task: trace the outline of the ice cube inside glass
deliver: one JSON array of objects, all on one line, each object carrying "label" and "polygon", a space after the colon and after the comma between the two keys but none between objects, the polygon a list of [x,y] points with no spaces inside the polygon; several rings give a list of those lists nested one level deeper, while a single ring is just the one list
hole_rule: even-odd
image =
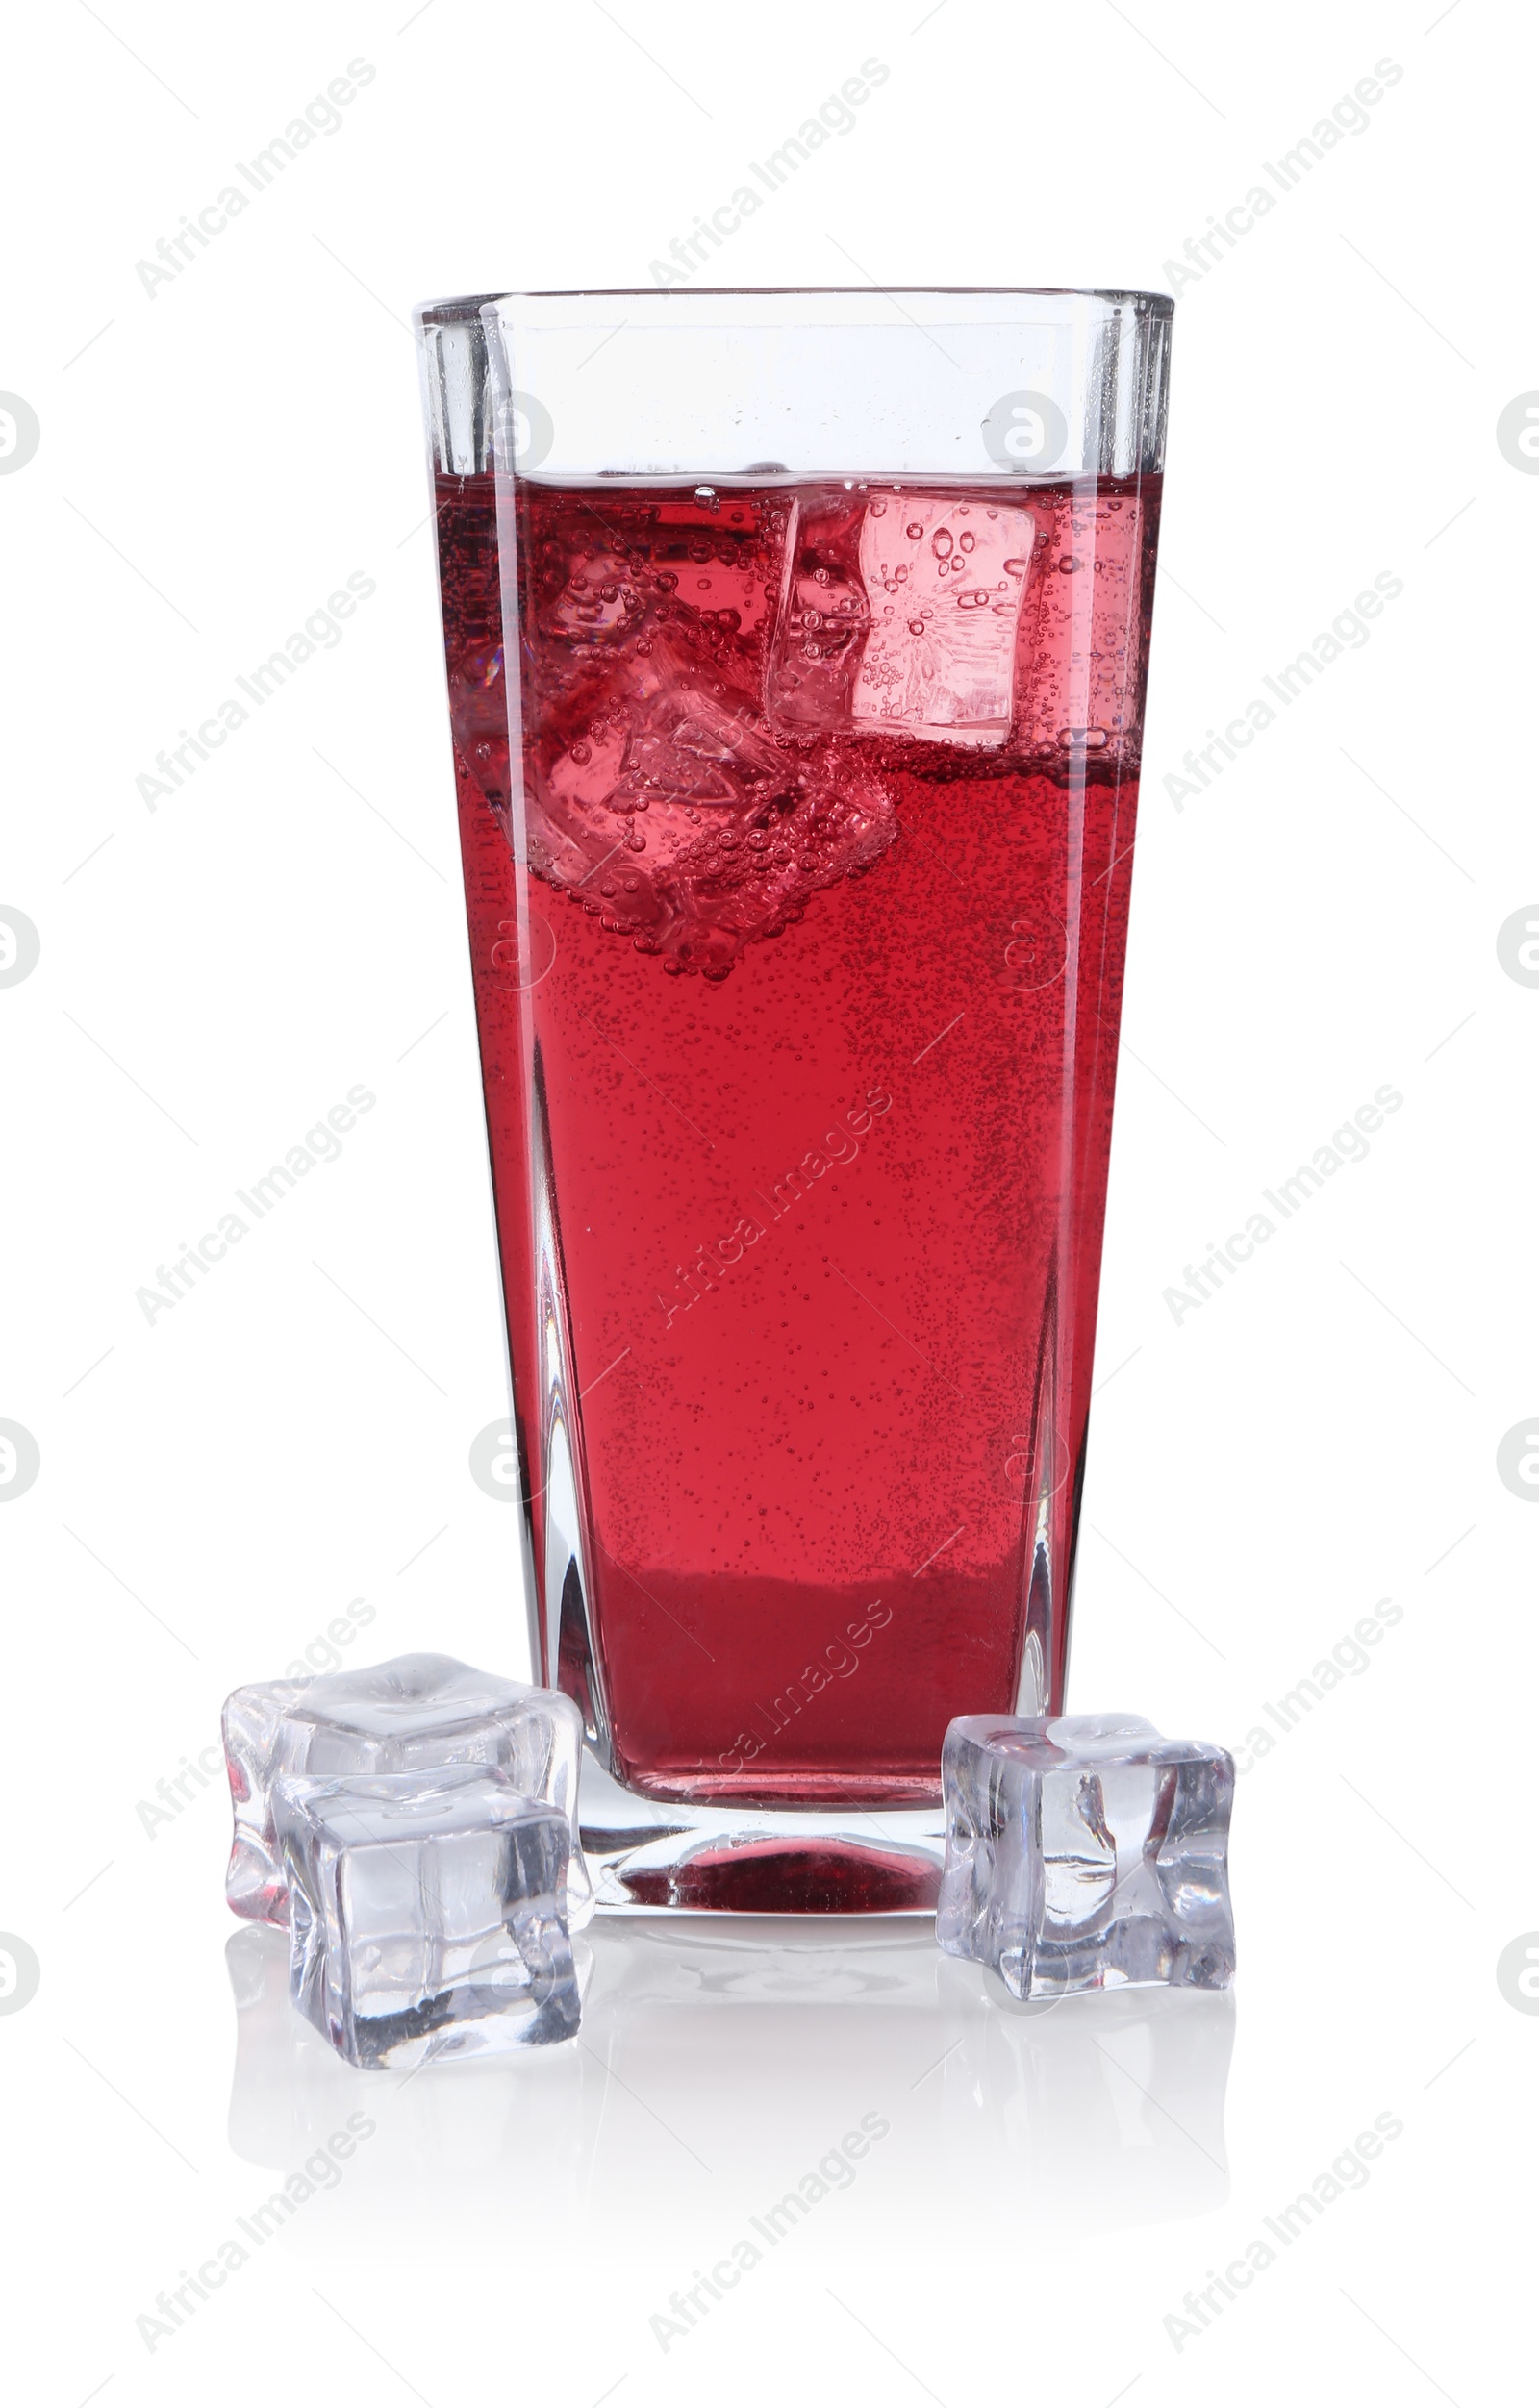
[{"label": "ice cube inside glass", "polygon": [[968,1716],[950,1723],[943,1754],[946,1848],[936,1932],[943,1950],[990,1965],[1016,1997],[1025,1999],[1138,1984],[1224,1990],[1232,1978],[1235,1957],[1226,1861],[1235,1771],[1230,1754],[1207,1743],[1165,1739],[1145,1719],[1123,1714],[1051,1718]]},{"label": "ice cube inside glass", "polygon": [[234,1839],[226,1881],[227,1901],[237,1915],[287,1927],[290,1899],[273,1820],[273,1785],[284,1775],[398,1774],[454,1765],[501,1768],[520,1794],[543,1800],[565,1816],[570,1831],[566,1907],[570,1927],[584,1923],[592,1914],[592,1889],[576,1831],[577,1793],[582,1726],[578,1708],[564,1694],[476,1669],[444,1654],[415,1653],[310,1679],[250,1684],[232,1693],[223,1709],[223,1738],[234,1810]]},{"label": "ice cube inside glass", "polygon": [[467,1767],[386,1775],[280,1776],[273,1791],[274,1818],[290,1904],[290,1993],[295,2005],[347,2061],[362,2068],[408,2069],[432,2059],[504,2051],[565,2040],[579,2027],[580,2002],[563,1903],[570,1832],[564,1813],[520,1793],[503,1771]]}]

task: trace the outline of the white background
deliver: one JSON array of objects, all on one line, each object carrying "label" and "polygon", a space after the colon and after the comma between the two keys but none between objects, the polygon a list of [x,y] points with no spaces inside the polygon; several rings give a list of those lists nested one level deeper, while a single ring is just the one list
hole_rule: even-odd
[{"label": "white background", "polygon": [[[1498,1955],[1539,1922],[1532,1834],[1532,1519],[1496,1472],[1498,1442],[1533,1408],[1532,990],[1502,970],[1496,931],[1538,892],[1527,742],[1535,482],[1498,450],[1497,415],[1539,378],[1526,254],[1535,44],[1516,8],[1184,6],[651,5],[210,8],[63,0],[13,23],[3,151],[9,279],[0,383],[38,413],[37,457],[5,477],[6,902],[41,932],[38,966],[1,993],[7,1227],[1,1414],[37,1437],[40,1475],[0,1514],[8,1631],[0,1925],[37,1950],[42,1987],[0,2024],[12,2269],[7,2386],[30,2403],[315,2398],[945,2401],[1027,2390],[1097,2407],[1226,2390],[1249,2400],[1506,2398],[1518,2361],[1538,2025],[1498,1990]],[[505,1397],[412,342],[414,299],[515,285],[632,285],[870,56],[891,77],[722,255],[716,281],[1150,285],[1382,59],[1403,77],[1177,304],[1168,497],[1071,1704],[1127,1708],[1236,1746],[1380,1597],[1402,1609],[1378,1647],[1241,1780],[1233,1858],[1243,1969],[1231,2000],[1109,1998],[1012,2018],[912,1930],[796,1937],[794,1950],[602,1923],[584,2044],[508,2070],[353,2076],[290,2019],[259,1939],[228,1940],[218,1782],[147,1832],[138,1806],[213,1741],[225,1691],[279,1670],[359,1595],[376,1609],[363,1655],[424,1645],[519,1669],[514,1517],[471,1484],[466,1453]],[[135,1292],[359,1082],[377,1108],[192,1294],[147,1325]],[[151,813],[135,780],[355,570],[378,589],[286,690]],[[376,2123],[344,2176],[151,2351],[135,2324],[352,2111]],[[665,2352],[648,2321],[868,2113],[891,2127],[845,2187]],[[1177,811],[1165,777],[1383,571],[1405,591],[1249,752]],[[1404,1106],[1220,1293],[1176,1322],[1163,1293],[1383,1084]],[[377,69],[342,119],[152,299],[135,268],[356,58]],[[1381,2114],[1404,2126],[1356,2186],[1195,2334],[1165,2323]]]}]

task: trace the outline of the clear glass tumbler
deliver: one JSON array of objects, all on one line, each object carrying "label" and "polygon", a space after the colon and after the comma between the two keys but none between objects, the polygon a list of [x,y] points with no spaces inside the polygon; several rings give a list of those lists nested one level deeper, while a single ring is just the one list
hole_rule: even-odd
[{"label": "clear glass tumbler", "polygon": [[680,290],[474,296],[418,312],[469,932],[512,1367],[513,1413],[536,1663],[586,1717],[582,1829],[602,1905],[752,1912],[916,1911],[933,1905],[941,1850],[940,1743],[956,1714],[1061,1710],[1093,1349],[1164,440],[1170,301],[1116,291]]}]

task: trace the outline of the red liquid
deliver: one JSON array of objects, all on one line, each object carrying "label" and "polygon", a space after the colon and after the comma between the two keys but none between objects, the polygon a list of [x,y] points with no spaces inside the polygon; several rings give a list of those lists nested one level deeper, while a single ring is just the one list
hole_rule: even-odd
[{"label": "red liquid", "polygon": [[1073,1524],[1088,1402],[1127,903],[1158,487],[722,489],[518,488],[521,790],[511,790],[492,479],[440,479],[438,524],[470,934],[520,1440],[538,1582],[546,1560],[551,1428],[571,1445],[583,1573],[542,1603],[546,1667],[610,1735],[618,1776],[652,1797],[911,1804],[936,1796],[942,1734],[955,1714],[1061,1704]]}]

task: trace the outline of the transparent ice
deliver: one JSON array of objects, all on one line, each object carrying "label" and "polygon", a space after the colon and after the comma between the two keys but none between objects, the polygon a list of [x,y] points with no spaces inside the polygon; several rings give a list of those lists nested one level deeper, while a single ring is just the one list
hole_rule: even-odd
[{"label": "transparent ice", "polygon": [[1009,734],[1013,709],[1017,636],[1037,529],[1028,510],[942,501],[870,503],[861,530],[860,564],[874,620],[854,688],[855,722],[896,727],[928,740],[998,747]]},{"label": "transparent ice", "polygon": [[768,694],[771,723],[783,731],[886,735],[974,748],[997,748],[1007,741],[1016,706],[1018,634],[1036,545],[1045,539],[1030,509],[951,496],[921,497],[896,495],[796,504],[789,531],[785,595],[772,641]]},{"label": "transparent ice", "polygon": [[1138,1984],[1224,1990],[1236,1961],[1225,1862],[1235,1772],[1230,1755],[1205,1743],[1167,1740],[1140,1717],[1103,1715],[1063,1718],[968,1717],[950,1723],[942,1756],[947,1837],[936,1928],[942,1949],[993,1967],[1018,1999]]},{"label": "transparent ice", "polygon": [[290,1985],[293,2003],[351,2065],[406,2069],[439,2058],[503,2051],[565,2040],[579,2027],[580,2000],[562,1903],[571,1834],[564,1813],[522,1795],[501,1770],[461,1765],[428,1771],[381,1775],[280,1775],[273,1792],[274,1818],[291,1906]]},{"label": "transparent ice", "polygon": [[477,1670],[442,1654],[416,1653],[303,1681],[282,1680],[238,1688],[224,1703],[223,1738],[234,1810],[234,1840],[226,1880],[227,1901],[237,1915],[288,1927],[290,1899],[273,1819],[272,1791],[280,1775],[401,1774],[453,1765],[501,1768],[519,1793],[556,1808],[568,1821],[570,1847],[564,1911],[572,1929],[587,1921],[593,1912],[592,1890],[576,1829],[577,1789],[582,1732],[579,1709],[566,1695]]}]

